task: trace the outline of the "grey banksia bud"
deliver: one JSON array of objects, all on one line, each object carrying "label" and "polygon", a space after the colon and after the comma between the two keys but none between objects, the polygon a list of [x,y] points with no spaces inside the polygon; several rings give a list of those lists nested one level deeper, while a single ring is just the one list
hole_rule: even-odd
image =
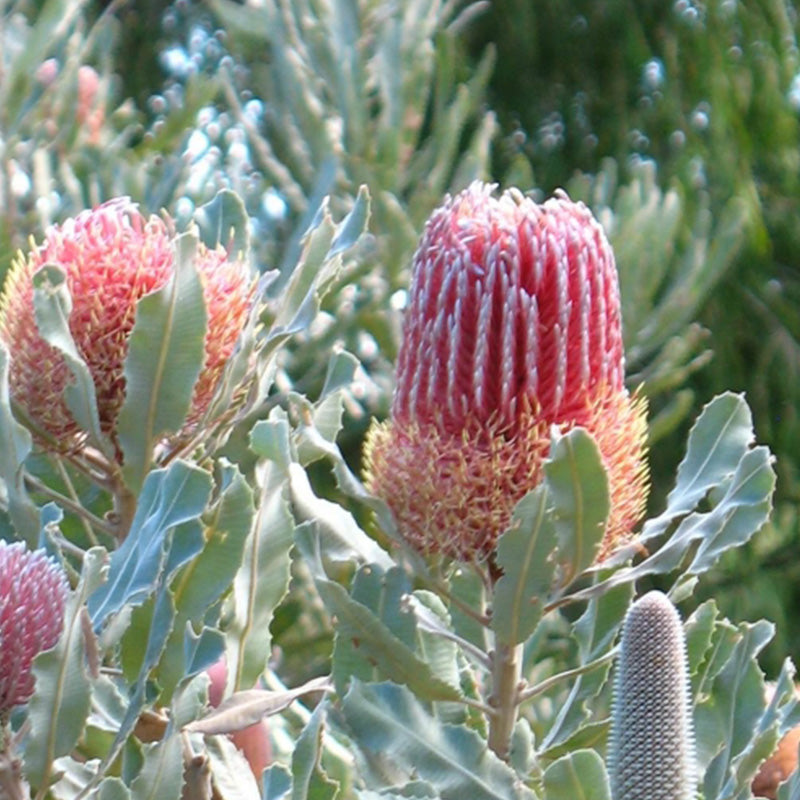
[{"label": "grey banksia bud", "polygon": [[615,679],[611,739],[609,752],[611,792],[613,800],[693,800],[695,788],[694,742],[685,641],[681,620],[675,607],[663,593],[652,590],[632,605],[625,617]]}]

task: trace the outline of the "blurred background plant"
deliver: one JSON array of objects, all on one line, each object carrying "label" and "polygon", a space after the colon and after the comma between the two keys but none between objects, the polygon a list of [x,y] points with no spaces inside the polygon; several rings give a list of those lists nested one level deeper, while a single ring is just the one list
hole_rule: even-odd
[{"label": "blurred background plant", "polygon": [[[249,220],[254,265],[262,272],[278,270],[268,292],[266,323],[281,319],[281,299],[300,259],[302,234],[319,222],[324,197],[337,220],[356,208],[362,184],[371,198],[370,230],[326,287],[320,310],[276,354],[270,395],[253,419],[280,405],[305,414],[299,395],[323,399],[331,384],[330,356],[354,381],[341,389],[345,420],[337,442],[355,471],[369,418],[387,415],[412,251],[425,220],[445,192],[460,190],[476,177],[522,188],[541,200],[559,185],[589,204],[609,233],[620,271],[630,387],[643,383],[651,408],[652,511],[662,510],[692,420],[711,396],[726,389],[747,392],[758,438],[775,452],[778,480],[773,519],[751,543],[726,553],[698,586],[697,600],[712,597],[734,619],[768,617],[779,631],[761,661],[776,675],[787,652],[800,659],[800,630],[791,622],[800,594],[800,465],[800,340],[797,212],[800,201],[800,64],[797,11],[788,0],[651,3],[579,0],[385,3],[374,0],[221,0],[101,4],[87,0],[8,0],[0,8],[0,273],[47,226],[114,196],[128,195],[147,213],[167,209],[181,229],[223,188],[238,192]],[[303,563],[293,562],[294,581],[272,624],[285,680],[300,682],[325,666],[334,632]],[[337,492],[328,467],[308,459],[313,486],[328,498]],[[252,467],[244,429],[226,445],[226,455]]]}]

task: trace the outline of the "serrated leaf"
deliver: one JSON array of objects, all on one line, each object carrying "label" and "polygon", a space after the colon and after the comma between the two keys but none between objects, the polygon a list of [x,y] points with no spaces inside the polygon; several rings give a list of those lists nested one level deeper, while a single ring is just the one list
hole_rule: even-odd
[{"label": "serrated leaf", "polygon": [[184,639],[184,662],[186,666],[182,681],[188,677],[192,677],[206,670],[222,658],[225,650],[225,642],[224,635],[217,629],[204,626],[198,636],[194,632],[191,623],[186,623]]},{"label": "serrated leaf", "polygon": [[111,732],[118,730],[126,710],[126,699],[123,695],[118,684],[107,675],[101,674],[93,679],[91,712],[88,721],[88,725],[102,731]]},{"label": "serrated leaf", "polygon": [[338,792],[338,785],[325,774],[320,765],[323,732],[326,719],[326,708],[324,703],[320,703],[315,709],[305,727],[298,738],[292,757],[292,787],[291,796],[292,800],[332,800]]},{"label": "serrated leaf", "polygon": [[514,645],[524,641],[537,626],[554,580],[557,536],[552,518],[548,513],[548,490],[541,485],[521,498],[515,507],[509,527],[499,538],[495,560],[504,573],[496,584],[492,606],[491,626],[503,643]]},{"label": "serrated leaf", "polygon": [[704,407],[691,429],[688,437],[686,454],[679,465],[675,486],[668,496],[666,511],[662,514],[645,524],[642,534],[643,541],[659,534],[671,520],[690,511],[706,496],[710,489],[720,484],[728,477],[754,440],[751,413],[742,395],[726,392],[716,397]]},{"label": "serrated leaf", "polygon": [[143,745],[144,761],[140,772],[131,785],[131,800],[179,800],[183,783],[183,773],[184,765],[180,734],[174,733],[160,742]]},{"label": "serrated leaf", "polygon": [[[699,684],[701,665],[704,665],[705,659],[711,645],[718,613],[716,604],[710,600],[698,606],[685,623],[685,629],[688,670],[694,684]],[[702,676],[707,680],[713,680],[715,673],[708,677],[708,672],[704,667]],[[699,690],[700,686],[695,685],[695,691]]]},{"label": "serrated leaf", "polygon": [[97,800],[131,800],[131,794],[128,788],[119,777],[105,777],[98,787],[96,796]]},{"label": "serrated leaf", "polygon": [[573,625],[573,632],[579,647],[581,663],[585,664],[606,654],[610,649],[624,618],[633,596],[633,587],[627,584],[612,589],[589,602],[584,612]]},{"label": "serrated leaf", "polygon": [[[460,686],[459,661],[459,649],[452,637],[451,619],[446,606],[439,596],[427,590],[415,590],[411,599],[415,612],[418,649],[422,658],[431,668],[434,674],[447,683],[454,686]],[[419,625],[419,619],[423,614],[428,624]],[[431,621],[437,626],[432,628]],[[445,631],[444,635],[439,631]]]},{"label": "serrated leaf", "polygon": [[251,448],[263,457],[257,467],[259,486],[256,516],[244,546],[242,563],[233,580],[233,600],[234,612],[226,631],[228,662],[233,688],[252,687],[264,669],[271,654],[271,640],[269,629],[275,609],[287,592],[290,578],[290,551],[294,543],[293,537],[295,526],[286,498],[288,478],[287,471],[290,462],[288,426],[285,420],[271,420],[255,426],[251,438]]},{"label": "serrated leaf", "polygon": [[[726,662],[714,681],[710,691],[695,708],[695,723],[697,732],[698,752],[703,772],[703,788],[705,796],[723,799],[747,797],[750,784],[760,763],[771,753],[777,742],[782,706],[795,702],[792,670],[781,675],[779,695],[767,704],[764,677],[757,663],[757,655],[772,637],[773,626],[763,620],[754,624],[740,623],[736,630],[737,638]],[[723,620],[723,634],[730,624]]]},{"label": "serrated leaf", "polygon": [[[708,405],[693,429],[680,482],[682,490],[673,492],[666,510],[656,518],[648,522],[634,547],[663,533],[680,519],[674,531],[664,543],[638,564],[616,570],[610,577],[572,595],[575,599],[596,596],[612,587],[651,575],[669,573],[684,565],[684,576],[700,574],[712,567],[722,553],[749,540],[765,524],[770,512],[775,479],[768,450],[763,447],[750,447],[753,438],[749,410],[740,395],[725,394]],[[706,501],[712,508],[708,511],[686,513],[689,502]],[[630,558],[631,552],[624,547],[609,563],[618,563],[621,558]],[[691,550],[698,546],[690,564],[686,565]]]},{"label": "serrated leaf", "polygon": [[194,215],[194,220],[198,228],[200,241],[211,250],[221,245],[233,258],[243,258],[249,253],[249,220],[244,203],[237,193],[229,189],[219,190],[214,198],[197,209]]},{"label": "serrated leaf", "polygon": [[360,185],[356,199],[350,211],[339,224],[327,255],[328,258],[333,258],[355,245],[368,225],[370,214],[370,198],[366,185]]},{"label": "serrated leaf", "polygon": [[390,569],[394,564],[393,558],[358,526],[352,514],[340,505],[319,497],[313,491],[306,472],[298,463],[289,466],[291,498],[297,518],[303,522],[303,535],[298,536],[298,543],[313,571],[316,566],[316,574],[325,575],[320,559],[324,557],[337,561],[357,561],[377,564],[383,569]]},{"label": "serrated leaf", "polygon": [[355,378],[355,374],[360,366],[359,360],[351,353],[345,350],[341,350],[336,352],[330,357],[322,390],[320,396],[321,400],[338,391],[351,385]]},{"label": "serrated leaf", "polygon": [[176,606],[188,620],[198,620],[228,590],[241,563],[245,543],[252,526],[255,512],[253,491],[237,466],[223,460],[218,464],[216,496],[203,516],[205,545],[202,552],[179,577],[175,587]]},{"label": "serrated leaf", "polygon": [[126,387],[125,398],[117,420],[117,434],[124,457],[123,475],[129,489],[135,494],[139,493],[151,462],[153,448],[160,438],[181,428],[189,410],[194,387],[203,364],[207,316],[202,286],[194,264],[197,242],[195,235],[183,234],[176,240],[175,271],[164,287],[138,300],[134,325],[129,338],[128,352],[124,364]]},{"label": "serrated leaf", "polygon": [[603,536],[610,507],[608,481],[597,444],[588,432],[581,428],[576,428],[554,440],[549,457],[544,465],[545,481],[549,492],[554,524],[558,538],[558,559],[564,571],[563,581],[565,585],[593,563]]},{"label": "serrated leaf", "polygon": [[612,662],[608,655],[617,632],[622,623],[632,595],[632,588],[628,583],[613,588],[601,595],[590,600],[584,612],[573,625],[573,634],[579,649],[579,666],[587,670],[577,676],[565,698],[559,698],[559,708],[555,719],[541,742],[539,750],[551,758],[560,756],[579,743],[594,743],[596,736],[589,721],[592,714],[592,702],[606,684]]},{"label": "serrated leaf", "polygon": [[53,761],[70,753],[83,732],[89,714],[91,702],[91,684],[85,668],[85,653],[81,617],[86,599],[103,580],[108,557],[102,547],[89,549],[84,557],[82,574],[76,590],[67,598],[63,633],[54,648],[37,656],[34,660],[32,670],[36,683],[35,691],[29,703],[28,714],[31,730],[24,755],[26,776],[31,785],[44,789],[53,778]]},{"label": "serrated leaf", "polygon": [[265,769],[262,778],[262,800],[283,800],[289,795],[292,790],[292,777],[288,770],[280,764],[276,763]]},{"label": "serrated leaf", "polygon": [[63,396],[67,407],[80,428],[88,433],[93,444],[108,455],[113,454],[113,447],[101,431],[94,381],[88,366],[79,353],[69,328],[69,318],[72,302],[66,282],[66,272],[56,264],[45,264],[34,273],[32,280],[34,289],[33,301],[36,324],[40,334],[45,341],[60,352],[75,381],[65,385]]},{"label": "serrated leaf", "polygon": [[[270,337],[294,333],[305,329],[317,315],[321,300],[340,268],[343,252],[353,246],[363,232],[369,218],[369,196],[366,187],[362,186],[351,212],[337,225],[330,215],[328,197],[323,199],[302,241],[302,250],[281,299],[281,305],[278,311]],[[330,165],[336,170],[335,160]]]},{"label": "serrated leaf", "polygon": [[327,675],[309,681],[298,687],[281,691],[273,691],[256,689],[236,692],[207,714],[185,726],[185,731],[207,734],[224,734],[236,732],[257,723],[265,717],[281,712],[299,698],[309,693],[331,691],[332,687]]},{"label": "serrated leaf", "polygon": [[[111,558],[107,582],[89,598],[89,609],[95,629],[99,629],[110,615],[118,613],[124,606],[139,604],[154,591],[167,564],[174,531],[176,527],[196,522],[205,509],[211,490],[211,476],[203,470],[184,461],[176,460],[164,469],[155,470],[148,475],[140,496],[130,533],[119,549],[114,552]],[[185,548],[199,544],[190,537],[183,537],[176,545],[176,557],[186,558]]]},{"label": "serrated leaf", "polygon": [[699,538],[699,547],[687,572],[691,574],[700,574],[712,568],[724,551],[743,545],[767,522],[772,506],[772,500],[776,479],[769,451],[764,447],[756,447],[743,455],[718,507],[724,507],[724,519],[707,526],[703,534]]},{"label": "serrated leaf", "polygon": [[422,781],[411,781],[401,786],[394,786],[386,789],[378,790],[365,789],[357,790],[357,800],[438,800],[440,796],[429,783]]},{"label": "serrated leaf", "polygon": [[514,772],[488,749],[485,741],[473,731],[465,727],[444,724],[430,715],[408,689],[389,683],[366,685],[355,679],[342,702],[342,710],[355,740],[363,750],[388,762],[394,769],[404,771],[409,777],[413,774],[430,783],[444,800],[511,800],[530,797],[530,793],[519,783]]},{"label": "serrated leaf", "polygon": [[32,438],[30,432],[16,420],[12,412],[10,403],[9,370],[10,355],[5,345],[0,342],[0,477],[5,485],[8,498],[8,511],[17,534],[32,548],[36,546],[40,531],[39,518],[39,510],[29,497],[25,488],[23,476],[23,466],[32,449]]},{"label": "serrated leaf", "polygon": [[215,791],[213,797],[223,800],[261,800],[261,794],[251,768],[242,752],[238,749],[230,739],[224,736],[210,736],[205,741],[206,748]]},{"label": "serrated leaf", "polygon": [[322,448],[318,446],[321,439],[328,446],[332,446],[341,430],[344,405],[342,391],[333,391],[314,405],[302,395],[293,392],[289,394],[289,401],[296,414],[303,421],[296,432],[295,443],[297,461],[304,466],[328,456],[327,448]]},{"label": "serrated leaf", "polygon": [[546,769],[543,776],[544,792],[544,800],[611,800],[608,778],[604,764],[598,754],[592,750],[579,750],[557,760]]},{"label": "serrated leaf", "polygon": [[320,283],[328,280],[331,272],[335,272],[339,265],[327,261],[327,255],[335,234],[335,226],[328,211],[326,199],[321,208],[320,213],[304,237],[301,255],[292,273],[287,286],[281,296],[281,305],[276,317],[271,335],[299,332],[307,327],[317,314],[320,300],[318,288]]},{"label": "serrated leaf", "polygon": [[98,768],[100,763],[98,759],[91,759],[87,761],[79,761],[68,755],[55,760],[53,773],[59,776],[57,781],[50,786],[49,791],[55,800],[75,800],[90,782],[97,779]]},{"label": "serrated leaf", "polygon": [[[195,674],[198,664],[214,663],[201,653],[197,659],[200,642],[194,638],[193,627],[205,620],[213,624],[215,620],[206,620],[206,616],[231,587],[235,576],[242,563],[244,549],[255,515],[252,490],[237,467],[222,459],[217,466],[215,496],[203,515],[203,549],[177,576],[172,587],[176,613],[175,627],[158,669],[158,678],[164,692],[162,702],[180,681]],[[212,651],[224,646],[218,634],[206,629],[204,646],[211,646]]]},{"label": "serrated leaf", "polygon": [[[318,590],[328,610],[336,621],[337,639],[347,643],[348,658],[343,660],[340,652],[334,655],[334,676],[338,685],[344,685],[351,667],[355,666],[359,674],[365,675],[364,670],[377,669],[380,675],[407,686],[419,697],[426,700],[457,701],[461,696],[460,690],[444,681],[433,673],[429,664],[424,661],[406,644],[399,638],[365,605],[352,599],[345,589],[332,581],[317,579]],[[341,670],[347,661],[348,670]]]}]

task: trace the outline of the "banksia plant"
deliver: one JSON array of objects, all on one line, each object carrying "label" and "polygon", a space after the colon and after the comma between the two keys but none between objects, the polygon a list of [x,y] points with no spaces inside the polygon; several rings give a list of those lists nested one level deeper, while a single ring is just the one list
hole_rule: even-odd
[{"label": "banksia plant", "polygon": [[608,476],[612,505],[600,558],[627,538],[643,512],[647,491],[645,406],[638,397],[631,397],[625,387],[619,289],[614,257],[603,230],[583,204],[571,202],[563,192],[540,206],[514,189],[494,198],[490,185],[477,183],[448,200],[430,217],[415,255],[390,421],[372,428],[365,449],[366,485],[392,508],[402,536],[419,551],[444,553],[460,560],[482,560],[491,555],[517,501],[540,482],[554,426],[562,432],[577,426],[587,428],[598,444]]},{"label": "banksia plant", "polygon": [[0,539],[0,722],[4,722],[14,707],[27,701],[33,693],[34,681],[31,671],[32,662],[39,653],[52,647],[57,643],[63,625],[64,607],[68,586],[64,572],[42,551],[30,552],[22,542],[10,544]]},{"label": "banksia plant", "polygon": [[[49,230],[42,245],[16,260],[8,276],[0,302],[0,338],[12,354],[9,379],[12,397],[35,425],[68,447],[80,432],[61,395],[73,377],[62,355],[41,337],[35,320],[33,276],[44,265],[53,264],[63,269],[72,301],[69,328],[80,356],[85,360],[94,382],[101,428],[113,441],[116,419],[126,394],[123,370],[138,299],[165,286],[175,271],[174,236],[167,221],[157,217],[145,218],[129,200],[119,197]],[[226,363],[234,349],[250,307],[254,284],[244,264],[229,260],[223,248],[212,250],[199,244],[195,264],[202,284],[208,320],[203,368],[195,386],[187,426],[198,420],[208,407]]]},{"label": "banksia plant", "polygon": [[616,672],[611,737],[609,749],[611,791],[613,800],[692,800],[695,787],[694,741],[685,639],[678,611],[663,593],[652,590],[632,605],[625,618]]}]

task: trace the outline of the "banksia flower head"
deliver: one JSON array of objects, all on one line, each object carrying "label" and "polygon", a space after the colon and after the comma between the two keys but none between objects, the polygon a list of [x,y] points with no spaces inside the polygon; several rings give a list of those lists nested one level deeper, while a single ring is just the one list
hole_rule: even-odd
[{"label": "banksia flower head", "polygon": [[580,425],[595,437],[608,475],[612,507],[600,558],[631,533],[643,510],[647,492],[645,404],[625,390],[618,279],[613,254],[600,225],[583,204],[571,202],[563,192],[539,206],[514,189],[494,198],[491,186],[475,183],[432,213],[416,251],[390,421],[371,429],[365,452],[367,486],[389,504],[407,541],[424,552],[442,552],[462,560],[484,559],[492,553],[517,501],[540,482],[554,425],[563,432]]},{"label": "banksia flower head", "polygon": [[34,689],[34,680],[31,671],[32,662],[38,653],[53,647],[58,641],[63,625],[64,607],[68,586],[64,572],[42,550],[31,552],[21,542],[10,544],[0,539],[0,721],[16,705],[28,701]]},{"label": "banksia flower head", "polygon": [[691,800],[694,796],[695,782],[694,741],[684,632],[677,610],[663,593],[653,590],[631,605],[624,622],[615,681],[611,739],[609,750],[611,793],[614,800]]},{"label": "banksia flower head", "polygon": [[[119,197],[49,230],[42,245],[25,257],[19,256],[13,265],[0,298],[0,339],[8,346],[12,358],[9,378],[12,395],[34,422],[60,440],[78,433],[78,427],[62,399],[62,390],[73,378],[60,352],[48,345],[39,335],[34,314],[32,276],[45,263],[62,267],[73,302],[68,324],[78,350],[90,370],[95,385],[101,428],[111,436],[125,395],[124,363],[139,298],[166,285],[176,268],[172,233],[164,220],[156,217],[145,218],[129,200]],[[196,421],[208,407],[223,369],[233,351],[248,312],[253,293],[253,283],[242,263],[229,262],[223,249],[212,250],[199,245],[195,264],[203,286],[208,322],[205,344],[205,362],[195,388],[188,423]]]}]

